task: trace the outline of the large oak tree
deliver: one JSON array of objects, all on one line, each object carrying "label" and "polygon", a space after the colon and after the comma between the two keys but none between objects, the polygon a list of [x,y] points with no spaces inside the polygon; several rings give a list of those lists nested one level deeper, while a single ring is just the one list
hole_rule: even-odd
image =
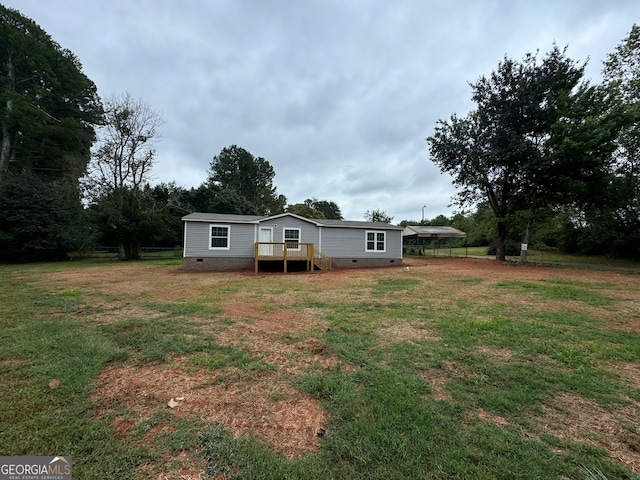
[{"label": "large oak tree", "polygon": [[580,201],[586,197],[601,194],[615,135],[620,126],[615,115],[615,104],[603,89],[591,86],[583,80],[584,66],[568,58],[565,51],[555,47],[540,60],[536,54],[527,54],[520,63],[506,57],[488,77],[483,76],[471,87],[476,108],[464,117],[452,115],[450,120],[438,120],[433,135],[427,139],[432,160],[443,171],[452,174],[454,185],[460,188],[456,198],[459,205],[464,206],[486,201],[492,208],[497,224],[496,255],[499,260],[505,260],[505,242],[514,224],[525,224],[523,243],[527,242],[529,228],[538,216],[559,205]]}]

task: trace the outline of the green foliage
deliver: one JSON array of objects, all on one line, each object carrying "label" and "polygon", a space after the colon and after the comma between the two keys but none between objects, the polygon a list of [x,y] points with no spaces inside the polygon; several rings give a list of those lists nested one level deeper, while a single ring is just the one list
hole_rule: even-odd
[{"label": "green foliage", "polygon": [[[261,215],[283,213],[286,203],[286,198],[282,195],[278,195],[276,188],[273,184],[275,172],[270,163],[262,157],[255,157],[248,151],[235,145],[224,148],[211,162],[208,181],[208,185],[214,188],[218,187],[226,194],[232,193],[238,196],[239,203],[244,203],[249,206],[252,211],[246,213]],[[217,210],[207,210],[219,213],[227,213]]]},{"label": "green foliage", "polygon": [[454,184],[461,189],[456,197],[460,205],[488,202],[497,221],[496,255],[499,260],[505,259],[504,243],[520,218],[525,219],[525,230],[542,214],[547,214],[549,208],[578,203],[600,197],[605,184],[607,162],[616,147],[614,140],[625,121],[605,89],[588,86],[582,82],[584,67],[566,57],[565,52],[555,47],[539,62],[535,54],[527,54],[520,64],[506,57],[489,77],[482,77],[471,87],[477,108],[465,117],[454,115],[448,120],[437,123],[434,135],[428,138],[431,158],[441,169],[454,177]]},{"label": "green foliage", "polygon": [[52,260],[59,259],[82,238],[80,226],[81,205],[78,190],[78,178],[84,174],[89,158],[91,145],[95,137],[94,127],[100,120],[101,106],[95,85],[84,75],[79,60],[70,52],[62,48],[33,21],[23,16],[17,11],[0,5],[0,65],[0,133],[2,146],[0,153],[0,259],[15,261]]},{"label": "green foliage", "polygon": [[36,174],[13,175],[0,186],[0,260],[12,262],[27,261],[61,260],[66,258],[67,252],[80,248],[86,227],[77,189],[73,184],[64,180],[44,179]]},{"label": "green foliage", "polygon": [[119,245],[120,249],[119,258],[123,260],[138,260],[141,256],[141,247],[151,241],[158,232],[162,232],[165,227],[165,223],[163,214],[166,208],[166,204],[157,202],[148,186],[140,190],[131,189],[126,186],[111,190],[104,194],[90,210],[90,214],[96,229],[101,235],[103,245]]},{"label": "green foliage", "polygon": [[163,121],[161,117],[142,101],[133,99],[128,93],[119,97],[113,97],[107,101],[104,125],[100,129],[100,138],[98,146],[95,150],[89,174],[85,179],[85,187],[96,217],[95,222],[97,229],[101,230],[103,242],[120,245],[120,260],[135,260],[140,258],[140,250],[143,244],[149,242],[157,232],[161,232],[165,225],[163,211],[167,209],[167,203],[159,202],[148,184],[155,156],[154,143],[159,135],[159,128]]},{"label": "green foliage", "polygon": [[394,217],[389,216],[385,211],[376,209],[376,210],[369,211],[365,212],[364,217],[367,221],[371,222],[384,223],[391,223]]},{"label": "green foliage", "polygon": [[305,218],[316,219],[322,219],[326,218],[324,214],[320,211],[315,209],[309,205],[302,203],[304,204],[298,204],[288,205],[286,208],[286,212],[294,214],[301,216]]},{"label": "green foliage", "polygon": [[[521,251],[521,247],[520,243],[507,239],[504,243],[503,248],[503,252],[505,256],[518,256]],[[494,240],[489,246],[486,251],[486,255],[496,256],[498,246]]]},{"label": "green foliage", "polygon": [[251,203],[235,190],[223,188],[219,185],[208,182],[203,184],[196,188],[181,192],[178,198],[179,205],[183,215],[187,213],[198,212],[210,212],[230,214],[244,214],[246,215],[255,214],[257,207]]},{"label": "green foliage", "polygon": [[606,59],[603,70],[604,84],[615,97],[620,98],[621,110],[620,116],[628,121],[617,139],[617,150],[613,160],[606,195],[598,199],[589,211],[591,223],[600,223],[607,220],[606,226],[609,243],[608,247],[613,255],[631,258],[640,258],[640,177],[639,173],[640,169],[640,26],[634,24],[628,35],[618,47]]},{"label": "green foliage", "polygon": [[309,206],[315,210],[322,213],[326,219],[342,220],[343,218],[342,214],[340,209],[336,203],[332,201],[323,200],[319,200],[315,198],[310,199],[305,199],[304,204]]}]

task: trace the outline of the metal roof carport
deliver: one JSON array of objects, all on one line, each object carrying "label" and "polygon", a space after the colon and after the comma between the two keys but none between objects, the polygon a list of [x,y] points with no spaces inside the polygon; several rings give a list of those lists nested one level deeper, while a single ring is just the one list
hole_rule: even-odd
[{"label": "metal roof carport", "polygon": [[[415,240],[417,245],[419,244],[421,239],[428,239],[435,240],[445,238],[466,238],[467,234],[462,231],[452,227],[442,226],[406,226],[402,232],[403,244],[405,240]],[[434,247],[434,256],[437,255],[437,247]]]}]

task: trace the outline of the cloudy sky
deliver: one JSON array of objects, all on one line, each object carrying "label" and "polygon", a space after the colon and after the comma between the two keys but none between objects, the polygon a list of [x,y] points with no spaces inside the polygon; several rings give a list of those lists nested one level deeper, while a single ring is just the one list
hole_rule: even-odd
[{"label": "cloudy sky", "polygon": [[568,47],[568,55],[575,60],[588,61],[587,76],[598,83],[602,61],[625,38],[634,23],[640,23],[640,5],[634,0],[294,0],[0,0],[36,21],[57,43],[78,55],[87,76],[95,82],[103,98],[128,92],[161,114],[164,119],[153,183],[173,181],[187,188],[202,184],[212,159],[225,147],[236,144],[272,163],[278,192],[295,204],[312,197],[337,202],[345,219],[362,220],[366,210],[382,209],[397,221],[421,219],[423,210],[427,220],[441,214],[449,216],[457,208],[449,206],[456,189],[429,159],[426,137],[432,135],[436,121],[456,113],[463,116],[473,108],[468,83],[492,72],[505,55],[520,61],[526,52],[548,52],[554,43]]}]

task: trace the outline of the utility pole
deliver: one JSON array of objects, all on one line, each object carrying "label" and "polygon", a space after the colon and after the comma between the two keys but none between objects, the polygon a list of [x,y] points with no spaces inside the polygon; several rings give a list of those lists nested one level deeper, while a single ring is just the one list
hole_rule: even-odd
[{"label": "utility pole", "polygon": [[422,223],[424,223],[425,218],[424,214],[424,210],[426,206],[427,205],[423,205],[422,208]]}]

